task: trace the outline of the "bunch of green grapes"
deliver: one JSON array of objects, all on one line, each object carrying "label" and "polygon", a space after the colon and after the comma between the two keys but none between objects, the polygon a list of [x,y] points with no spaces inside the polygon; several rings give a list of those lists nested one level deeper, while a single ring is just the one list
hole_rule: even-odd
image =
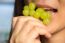
[{"label": "bunch of green grapes", "polygon": [[43,8],[37,8],[35,11],[36,5],[33,3],[29,3],[29,5],[25,5],[24,7],[23,14],[25,16],[31,16],[35,18],[39,19],[44,23],[42,24],[48,25],[50,23],[51,19],[51,15],[48,11],[47,13]]}]

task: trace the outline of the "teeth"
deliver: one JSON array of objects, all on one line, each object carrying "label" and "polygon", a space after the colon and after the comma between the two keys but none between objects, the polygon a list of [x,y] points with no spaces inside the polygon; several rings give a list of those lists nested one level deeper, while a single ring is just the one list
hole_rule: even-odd
[{"label": "teeth", "polygon": [[48,11],[57,12],[57,9],[55,9],[45,8],[45,11]]},{"label": "teeth", "polygon": [[46,9],[51,9],[49,8],[43,8]]},{"label": "teeth", "polygon": [[50,10],[50,8],[43,8],[46,10]]}]

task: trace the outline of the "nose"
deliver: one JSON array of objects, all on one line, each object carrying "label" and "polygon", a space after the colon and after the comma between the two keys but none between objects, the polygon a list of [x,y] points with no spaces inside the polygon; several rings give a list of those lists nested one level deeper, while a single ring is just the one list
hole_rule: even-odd
[{"label": "nose", "polygon": [[36,0],[36,5],[39,6],[43,7],[48,6],[53,7],[53,8],[58,6],[58,3],[57,2],[59,1],[55,0],[38,0],[37,2]]}]

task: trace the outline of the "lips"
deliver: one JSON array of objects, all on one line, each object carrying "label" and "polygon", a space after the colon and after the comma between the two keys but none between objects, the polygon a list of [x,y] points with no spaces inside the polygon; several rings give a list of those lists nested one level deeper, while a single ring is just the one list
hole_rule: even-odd
[{"label": "lips", "polygon": [[54,9],[49,8],[51,9],[45,9],[45,11],[51,11],[56,13],[57,11],[57,9],[52,8]]},{"label": "lips", "polygon": [[47,5],[43,6],[43,7],[46,12],[50,12],[52,16],[52,20],[53,18],[52,22],[54,20],[58,14],[56,13],[58,13],[58,9],[50,6],[45,6]]},{"label": "lips", "polygon": [[46,10],[45,11],[57,12],[58,11],[57,8],[52,7],[47,5],[45,5],[42,7]]},{"label": "lips", "polygon": [[47,5],[43,5],[37,4],[37,7],[40,7],[45,9],[45,11],[50,11],[55,13],[58,12],[57,8],[56,8],[52,6]]}]

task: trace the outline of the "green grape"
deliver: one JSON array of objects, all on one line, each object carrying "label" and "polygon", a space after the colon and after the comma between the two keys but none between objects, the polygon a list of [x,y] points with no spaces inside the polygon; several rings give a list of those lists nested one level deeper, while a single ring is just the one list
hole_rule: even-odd
[{"label": "green grape", "polygon": [[50,19],[51,19],[52,16],[50,12],[47,12],[47,18]]},{"label": "green grape", "polygon": [[38,11],[39,15],[43,13],[44,12],[43,8],[37,8],[36,11],[37,13]]},{"label": "green grape", "polygon": [[29,3],[29,9],[31,10],[35,10],[36,6],[34,3]]},{"label": "green grape", "polygon": [[36,13],[32,16],[35,18],[39,19],[40,15],[39,17],[39,13],[35,12]]},{"label": "green grape", "polygon": [[35,10],[30,10],[29,15],[33,17],[34,13],[35,15]]},{"label": "green grape", "polygon": [[33,3],[29,3],[29,5],[25,6],[24,5],[23,15],[25,16],[29,16],[29,15],[33,17],[38,19],[41,18],[43,23],[43,24],[48,25],[50,23],[51,19],[51,14],[48,12],[44,11],[44,9],[42,8],[37,8],[35,12],[36,5]]},{"label": "green grape", "polygon": [[37,9],[34,15],[32,16],[38,19],[40,18],[41,10]]},{"label": "green grape", "polygon": [[49,24],[51,20],[49,19],[45,19],[41,22],[43,22],[43,24],[48,25]]},{"label": "green grape", "polygon": [[45,19],[49,18],[50,19],[51,18],[51,14],[47,12],[44,11],[40,16],[41,19]]},{"label": "green grape", "polygon": [[46,25],[50,23],[51,19],[51,14],[47,12],[43,12],[45,13],[41,14],[41,16],[40,16],[43,21],[44,22],[42,23]]},{"label": "green grape", "polygon": [[29,14],[29,10],[23,10],[23,14],[24,16],[28,16]]},{"label": "green grape", "polygon": [[32,16],[35,18],[39,19],[39,17],[40,17],[38,12],[34,12],[36,13]]},{"label": "green grape", "polygon": [[44,13],[43,12],[43,9],[42,8],[38,8],[37,10],[36,8],[36,11],[34,15],[33,16],[33,17],[38,18],[40,18],[40,14]]},{"label": "green grape", "polygon": [[25,5],[27,6],[24,6],[24,10],[29,10],[29,6]]},{"label": "green grape", "polygon": [[28,16],[29,14],[29,8],[26,4],[26,6],[24,6],[23,14],[24,16]]}]

